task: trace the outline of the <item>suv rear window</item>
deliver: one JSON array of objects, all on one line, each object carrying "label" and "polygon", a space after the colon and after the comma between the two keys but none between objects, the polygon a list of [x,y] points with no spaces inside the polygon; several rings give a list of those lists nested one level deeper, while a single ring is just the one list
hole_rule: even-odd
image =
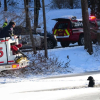
[{"label": "suv rear window", "polygon": [[56,29],[66,29],[68,27],[68,23],[59,23],[58,25],[57,23]]}]

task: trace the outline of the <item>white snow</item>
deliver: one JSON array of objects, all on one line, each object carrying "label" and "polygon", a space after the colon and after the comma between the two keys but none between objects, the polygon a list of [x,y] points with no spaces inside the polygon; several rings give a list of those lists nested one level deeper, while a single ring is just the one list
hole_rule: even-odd
[{"label": "white snow", "polygon": [[[61,77],[55,78],[55,77],[51,75],[53,77],[51,78],[45,78],[49,76],[43,75],[45,76],[36,76],[30,75],[29,77],[25,78],[20,77],[12,78],[8,78],[6,77],[0,78],[0,92],[1,96],[0,97],[4,100],[10,99],[11,100],[34,100],[59,100],[63,98],[68,98],[73,97],[79,95],[91,93],[99,92],[100,88],[95,88],[97,87],[92,88],[88,88],[88,83],[87,79],[89,76],[93,76],[95,80],[95,85],[96,85],[100,84],[100,74],[92,74],[90,75],[77,76],[67,77]],[[48,50],[48,55],[55,56],[59,58],[59,61],[64,61],[65,64],[66,62],[66,56],[69,55],[70,63],[70,68],[73,69],[71,74],[79,73],[89,71],[96,71],[100,70],[100,64],[99,53],[98,56],[95,56],[96,54],[90,55],[85,51],[83,46],[78,46],[76,47],[69,47],[57,49]],[[56,72],[56,76],[60,76],[57,74]],[[66,73],[62,73],[65,75],[66,75]],[[94,45],[94,49],[95,51],[95,47]],[[67,74],[70,75],[70,74],[71,73]],[[62,76],[64,75],[59,75]],[[74,89],[75,88],[77,89]]]},{"label": "white snow", "polygon": [[[32,99],[37,100],[58,100],[62,98],[67,98],[75,96],[84,94],[93,93],[99,92],[100,88],[88,88],[87,85],[87,77],[89,76],[80,76],[76,77],[60,78],[42,79],[32,79],[34,80],[27,79],[25,80],[24,78],[22,82],[8,83],[4,84],[0,84],[0,92],[1,96],[0,97],[4,99],[2,100],[8,100],[6,99],[14,100],[12,99],[17,100],[34,100]],[[99,78],[100,76],[100,75],[94,75],[94,78]],[[82,88],[76,89],[74,89],[74,87],[76,87],[77,86]],[[81,86],[85,86],[86,87],[81,87]],[[69,89],[72,87],[73,89]]]},{"label": "white snow", "polygon": [[[72,77],[67,77],[53,78],[49,78],[45,79],[46,75],[42,76],[35,76],[31,75],[26,78],[18,77],[14,78],[2,77],[0,79],[0,98],[2,98],[2,100],[42,100],[59,100],[62,98],[70,97],[83,94],[99,92],[100,88],[88,88],[88,83],[87,79],[89,75],[80,76]],[[67,74],[72,74],[85,72],[92,71],[99,71],[100,69],[100,53],[98,48],[94,45],[93,44],[93,48],[94,52],[93,55],[89,55],[86,51],[83,46],[79,46],[62,48],[48,50],[48,55],[52,57],[57,57],[59,62],[63,62],[63,65],[68,61],[67,56],[69,56],[69,61],[70,61],[68,69],[72,71],[72,73],[60,73],[64,75]],[[55,23],[56,22],[50,19],[72,15],[77,16],[77,18],[81,18],[82,17],[81,13],[81,9],[68,10],[66,9],[63,9],[59,10],[54,10],[46,11],[47,25],[47,30],[50,31],[51,31]],[[94,77],[96,84],[96,85],[100,84],[100,74],[93,74],[95,75],[91,75]],[[80,89],[70,89],[75,87],[78,88],[82,88]],[[42,13],[43,12],[40,12],[40,16]],[[59,46],[60,46],[59,42],[58,45]],[[57,73],[54,75],[58,75]],[[30,53],[29,56],[31,56]]]}]

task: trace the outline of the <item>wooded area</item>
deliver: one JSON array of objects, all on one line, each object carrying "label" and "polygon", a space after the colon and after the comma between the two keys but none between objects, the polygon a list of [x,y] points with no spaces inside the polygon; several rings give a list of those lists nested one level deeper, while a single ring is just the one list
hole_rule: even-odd
[{"label": "wooded area", "polygon": [[[85,44],[85,48],[89,54],[92,54],[93,53],[91,40],[90,33],[89,25],[89,21],[88,6],[91,10],[91,15],[95,15],[96,17],[100,18],[100,9],[99,4],[100,6],[100,0],[81,0],[82,14],[83,19],[84,35]],[[76,0],[52,0],[52,7],[50,7],[54,9],[54,7],[56,7],[60,9],[63,8],[68,8],[72,9],[75,8],[75,5],[80,1]],[[27,31],[29,31],[33,47],[33,50],[36,55],[36,51],[34,43],[34,38],[32,37],[32,33],[29,14],[29,2],[32,0],[24,0],[25,13],[26,23]],[[41,5],[40,0],[34,0],[34,33],[36,33],[36,29],[38,26],[38,22],[39,12]],[[44,35],[45,41],[44,40],[45,45],[45,55],[47,58],[47,48],[46,33],[46,24],[45,11],[44,0],[42,0],[43,16],[44,25],[44,29],[45,37]],[[10,3],[6,1],[8,0],[4,0],[4,11],[7,11],[7,3]],[[78,5],[76,6],[78,8],[79,7]],[[1,6],[1,1],[0,4]]]}]

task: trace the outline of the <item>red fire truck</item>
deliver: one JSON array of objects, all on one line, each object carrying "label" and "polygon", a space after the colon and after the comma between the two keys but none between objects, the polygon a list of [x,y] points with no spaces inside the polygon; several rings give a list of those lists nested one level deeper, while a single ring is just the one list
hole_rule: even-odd
[{"label": "red fire truck", "polygon": [[[66,47],[69,46],[70,43],[74,43],[78,42],[78,45],[84,45],[84,35],[83,28],[83,24],[82,20],[75,19],[77,18],[75,17],[71,18],[72,19],[68,18],[60,18],[52,19],[56,21],[57,21],[53,29],[53,33],[56,37],[58,42],[59,41],[60,42],[62,47]],[[91,34],[91,38],[94,43],[97,41],[97,32],[99,32],[100,30],[100,21],[98,18],[97,20],[95,16],[91,16],[89,19],[90,25]]]},{"label": "red fire truck", "polygon": [[22,68],[27,66],[28,64],[29,66],[29,60],[28,62],[27,57],[24,57],[21,53],[15,54],[13,54],[13,51],[11,49],[11,45],[16,44],[20,44],[18,42],[18,38],[11,39],[10,37],[6,37],[6,39],[4,38],[0,38],[0,72],[5,70],[9,70]]}]

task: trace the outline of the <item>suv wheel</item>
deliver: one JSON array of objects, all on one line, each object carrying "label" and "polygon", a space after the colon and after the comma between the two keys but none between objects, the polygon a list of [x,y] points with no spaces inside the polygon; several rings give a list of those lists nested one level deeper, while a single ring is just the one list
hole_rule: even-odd
[{"label": "suv wheel", "polygon": [[97,42],[97,40],[93,40],[93,44],[96,44]]},{"label": "suv wheel", "polygon": [[84,35],[80,36],[78,43],[78,45],[84,45]]},{"label": "suv wheel", "polygon": [[68,47],[69,46],[69,42],[60,42],[62,47]]},{"label": "suv wheel", "polygon": [[47,40],[47,49],[53,49],[54,47],[54,42],[51,40]]}]

